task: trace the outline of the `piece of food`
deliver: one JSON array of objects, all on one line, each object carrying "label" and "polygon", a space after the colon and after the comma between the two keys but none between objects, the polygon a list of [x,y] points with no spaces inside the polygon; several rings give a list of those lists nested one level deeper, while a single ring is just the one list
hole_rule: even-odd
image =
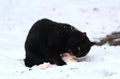
[{"label": "piece of food", "polygon": [[77,57],[76,59],[76,55],[75,57],[72,53],[65,53],[62,55],[62,59],[66,62],[78,62]]},{"label": "piece of food", "polygon": [[46,69],[50,67],[52,65],[49,63],[42,63],[44,64],[40,65],[40,69]]}]

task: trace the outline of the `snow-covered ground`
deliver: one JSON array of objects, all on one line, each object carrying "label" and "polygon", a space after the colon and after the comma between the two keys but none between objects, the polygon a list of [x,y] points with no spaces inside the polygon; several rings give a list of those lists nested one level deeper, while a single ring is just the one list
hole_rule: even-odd
[{"label": "snow-covered ground", "polygon": [[59,66],[53,65],[50,68],[43,70],[36,66],[35,66],[31,69],[28,68],[24,66],[24,64],[23,60],[25,56],[24,46],[24,42],[26,38],[27,34],[33,23],[39,19],[43,18],[47,18],[51,19],[55,21],[68,23],[74,26],[80,30],[83,31],[87,32],[88,37],[93,41],[99,41],[99,39],[115,31],[120,31],[120,0],[58,0],[6,0],[0,0],[0,73],[0,79],[120,79],[120,46],[110,46],[106,44],[107,45],[99,46],[93,46],[91,50],[87,56],[83,58],[81,58],[81,62],[68,63],[67,65],[63,66]]}]

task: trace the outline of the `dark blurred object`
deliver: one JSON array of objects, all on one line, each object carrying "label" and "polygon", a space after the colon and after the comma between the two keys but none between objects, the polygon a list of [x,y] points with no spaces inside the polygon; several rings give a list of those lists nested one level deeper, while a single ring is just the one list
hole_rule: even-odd
[{"label": "dark blurred object", "polygon": [[96,45],[100,46],[107,43],[111,46],[116,46],[120,45],[120,32],[115,32],[111,34],[106,36],[106,37],[101,39],[100,42],[97,42]]}]

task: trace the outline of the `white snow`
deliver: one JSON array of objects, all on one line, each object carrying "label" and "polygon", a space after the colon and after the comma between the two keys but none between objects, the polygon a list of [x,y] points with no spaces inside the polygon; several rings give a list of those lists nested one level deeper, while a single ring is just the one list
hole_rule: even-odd
[{"label": "white snow", "polygon": [[28,32],[32,25],[39,19],[44,18],[48,18],[58,22],[61,22],[68,23],[74,26],[80,30],[86,32],[91,41],[99,41],[99,39],[115,31],[120,31],[120,0],[58,0],[7,0],[0,0],[0,73],[0,79],[120,79],[120,46],[110,46],[106,44],[102,46],[93,46],[88,55],[82,58],[80,58],[81,62],[76,62],[68,63],[68,64],[64,66],[60,66],[52,65],[50,68],[46,69],[41,69],[37,66],[35,66],[30,69],[26,67],[25,66],[23,60],[25,58],[24,43]]}]

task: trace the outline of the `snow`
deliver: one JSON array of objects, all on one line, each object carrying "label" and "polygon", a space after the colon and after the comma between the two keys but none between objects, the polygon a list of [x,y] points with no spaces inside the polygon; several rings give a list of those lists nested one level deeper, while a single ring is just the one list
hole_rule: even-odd
[{"label": "snow", "polygon": [[118,0],[59,0],[61,1],[55,0],[0,0],[0,69],[1,73],[0,75],[0,79],[97,79],[120,79],[120,50],[120,46],[110,46],[106,44],[102,46],[93,46],[90,51],[88,55],[82,58],[80,58],[80,62],[77,62],[67,63],[67,65],[61,66],[52,65],[50,68],[46,69],[40,69],[39,66],[35,66],[30,69],[26,67],[25,66],[23,60],[25,57],[24,44],[27,34],[33,23],[42,18],[48,18],[58,22],[62,22],[71,24],[77,28],[82,31],[87,32],[88,37],[93,41],[99,41],[99,39],[115,31],[120,31],[120,1]]}]

